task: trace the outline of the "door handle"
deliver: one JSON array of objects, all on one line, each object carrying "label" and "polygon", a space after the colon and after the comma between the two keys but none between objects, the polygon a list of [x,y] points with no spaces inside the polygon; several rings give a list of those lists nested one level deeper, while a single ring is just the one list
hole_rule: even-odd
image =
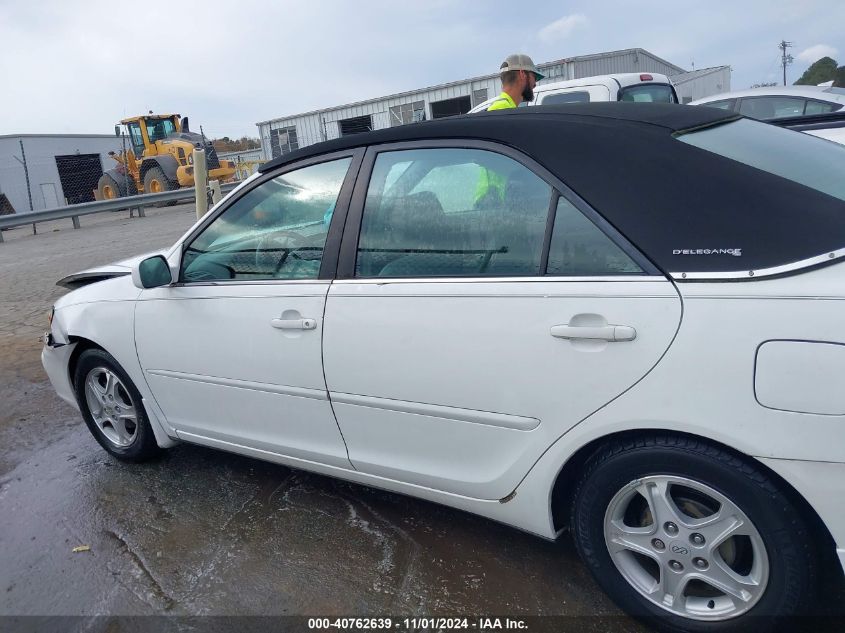
[{"label": "door handle", "polygon": [[584,339],[601,340],[612,342],[630,341],[636,339],[636,331],[633,327],[616,325],[596,326],[580,326],[558,325],[551,327],[550,331],[551,335],[558,338],[571,339]]},{"label": "door handle", "polygon": [[311,330],[316,329],[316,320],[308,318],[296,319],[287,319],[275,318],[271,320],[272,327],[284,330]]}]

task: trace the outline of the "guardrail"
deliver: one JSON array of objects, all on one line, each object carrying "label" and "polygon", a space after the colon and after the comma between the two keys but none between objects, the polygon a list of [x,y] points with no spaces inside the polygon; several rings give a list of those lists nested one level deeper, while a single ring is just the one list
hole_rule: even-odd
[{"label": "guardrail", "polygon": [[[36,223],[71,218],[74,229],[82,228],[79,221],[80,216],[103,212],[116,211],[129,209],[131,218],[136,209],[139,217],[144,217],[144,208],[165,202],[177,202],[191,200],[195,200],[195,187],[178,189],[173,191],[139,195],[65,206],[33,212],[0,216],[0,243],[3,243],[2,229],[32,224],[34,233],[36,233]],[[221,184],[221,191],[224,196],[238,186],[239,182]]]}]

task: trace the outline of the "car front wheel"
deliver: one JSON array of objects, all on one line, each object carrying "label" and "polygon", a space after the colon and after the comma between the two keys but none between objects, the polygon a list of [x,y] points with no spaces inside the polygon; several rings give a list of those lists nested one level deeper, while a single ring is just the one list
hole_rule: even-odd
[{"label": "car front wheel", "polygon": [[802,611],[813,593],[816,560],[804,518],[768,475],[741,458],[694,439],[668,436],[616,442],[597,452],[588,464],[574,497],[571,526],[578,550],[601,586],[623,609],[668,631],[719,631],[762,630]]},{"label": "car front wheel", "polygon": [[126,373],[111,355],[100,349],[89,349],[82,352],[78,360],[74,376],[74,384],[79,405],[84,419],[91,432],[103,448],[118,459],[137,462],[146,460],[158,454],[159,449],[142,403],[142,397]]}]

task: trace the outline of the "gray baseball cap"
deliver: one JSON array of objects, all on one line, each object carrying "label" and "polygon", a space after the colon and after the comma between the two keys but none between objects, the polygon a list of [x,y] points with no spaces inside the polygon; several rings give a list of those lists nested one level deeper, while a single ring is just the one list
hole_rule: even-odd
[{"label": "gray baseball cap", "polygon": [[513,70],[522,70],[531,72],[535,75],[537,80],[543,79],[544,75],[540,73],[533,61],[528,55],[522,54],[512,54],[507,57],[500,67],[500,73],[502,73]]}]

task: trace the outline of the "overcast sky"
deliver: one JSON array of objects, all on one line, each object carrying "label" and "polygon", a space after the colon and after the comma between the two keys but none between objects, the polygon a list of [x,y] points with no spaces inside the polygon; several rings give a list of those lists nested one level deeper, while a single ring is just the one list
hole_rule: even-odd
[{"label": "overcast sky", "polygon": [[845,65],[845,0],[718,0],[707,2],[684,0],[592,0],[519,2],[491,0],[345,1],[324,0],[133,2],[118,0],[0,0],[0,134],[37,133],[110,133],[116,120],[150,110],[190,115],[194,130],[202,124],[209,137],[255,135],[258,121],[496,72],[502,59],[511,52],[526,52],[538,63],[584,54],[640,47],[686,69],[730,64],[733,90],[781,79],[779,40],[794,41],[795,63],[787,70],[790,84],[811,64],[825,53]]}]

